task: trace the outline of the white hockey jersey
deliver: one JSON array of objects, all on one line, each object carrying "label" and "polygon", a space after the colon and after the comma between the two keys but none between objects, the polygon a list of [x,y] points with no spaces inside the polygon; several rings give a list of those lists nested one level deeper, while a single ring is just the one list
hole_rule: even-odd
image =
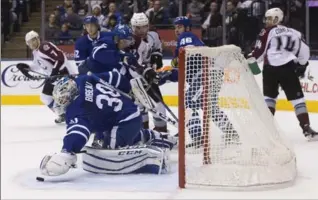
[{"label": "white hockey jersey", "polygon": [[52,43],[50,42],[43,42],[38,49],[34,50],[33,51],[33,62],[30,66],[31,69],[39,72],[49,76],[52,75],[52,72],[55,67],[57,69],[54,71],[60,71],[65,69],[66,68],[68,70],[69,74],[76,74],[76,70],[74,68],[72,69],[64,53],[57,47]]},{"label": "white hockey jersey", "polygon": [[147,38],[140,41],[141,42],[136,41],[135,49],[139,55],[138,62],[141,66],[143,64],[148,65],[150,64],[150,60],[152,55],[158,55],[162,56],[162,43],[158,34],[159,33],[157,33],[153,31],[149,31],[147,35]]},{"label": "white hockey jersey", "polygon": [[285,26],[278,25],[278,26],[271,27],[267,29],[263,29],[259,35],[259,37],[255,44],[255,48],[253,51],[251,56],[256,58],[258,62],[262,61],[266,64],[273,66],[281,66],[293,60],[300,63],[307,62],[309,58],[309,47],[307,50],[306,46],[308,47],[301,39],[301,33],[294,29],[285,27]]}]

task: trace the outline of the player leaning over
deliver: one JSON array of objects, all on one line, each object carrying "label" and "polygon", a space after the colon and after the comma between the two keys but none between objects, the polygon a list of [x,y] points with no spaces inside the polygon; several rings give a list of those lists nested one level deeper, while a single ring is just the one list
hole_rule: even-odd
[{"label": "player leaning over", "polygon": [[[163,66],[162,57],[162,43],[158,34],[153,31],[149,31],[149,21],[147,17],[144,13],[134,13],[130,21],[133,32],[134,40],[134,44],[132,47],[131,51],[135,53],[138,58],[138,64],[147,67],[154,69],[152,70],[157,70]],[[162,100],[162,95],[159,88],[158,84],[151,84],[152,90],[160,96],[160,99],[153,95],[151,90],[148,90],[150,96],[154,99],[157,104],[157,110],[164,114],[166,113],[166,111],[160,100]],[[167,132],[167,123],[159,118],[155,116],[153,117],[154,123],[154,130],[162,132]],[[144,128],[149,128],[149,117],[147,112],[143,112],[143,124]]]},{"label": "player leaning over", "polygon": [[90,56],[95,44],[100,38],[104,38],[106,37],[112,39],[112,38],[114,34],[111,32],[100,32],[99,29],[98,19],[96,17],[92,16],[86,16],[83,22],[84,24],[84,29],[88,33],[78,38],[75,43],[75,47],[74,54],[75,62],[77,66],[83,62],[84,61]]},{"label": "player leaning over", "polygon": [[[111,85],[126,93],[131,93],[131,86],[128,80],[118,72],[108,72],[97,75],[108,84],[103,84],[94,77],[86,75],[79,76],[73,80],[67,77],[60,79],[54,88],[53,96],[56,102],[66,110],[66,119],[67,129],[64,137],[62,151],[53,155],[48,155],[44,157],[41,163],[41,170],[43,174],[51,176],[65,174],[77,161],[76,153],[79,153],[87,142],[91,132],[104,132],[105,138],[103,149],[87,148],[87,152],[83,158],[83,166],[84,170],[96,173],[125,174],[126,173],[154,173],[159,174],[167,171],[167,158],[169,151],[175,143],[174,139],[155,131],[142,129],[142,120],[138,106],[129,98],[123,95],[109,86]],[[146,95],[146,90],[137,90]],[[142,97],[140,102],[144,102]]]},{"label": "player leaning over", "polygon": [[[71,68],[65,55],[60,49],[50,42],[41,42],[38,33],[34,31],[31,31],[26,34],[25,39],[26,43],[32,51],[33,55],[33,64],[29,66],[28,64],[22,63],[17,64],[17,68],[27,77],[31,79],[36,79],[29,73],[29,69],[49,76],[61,75],[65,74],[75,74],[76,70]],[[50,82],[46,82],[43,87],[42,92],[40,97],[42,102],[58,115],[58,117],[54,122],[59,123],[64,122],[64,114],[59,112],[59,111],[55,105],[52,95],[53,88],[54,86]]]},{"label": "player leaning over", "polygon": [[301,33],[291,28],[280,25],[284,16],[282,10],[278,8],[271,8],[265,14],[266,21],[265,27],[259,35],[259,38],[256,42],[255,50],[248,57],[255,57],[259,61],[264,59],[263,76],[263,91],[266,103],[273,115],[275,114],[276,100],[279,93],[279,86],[281,86],[285,93],[288,99],[293,105],[300,125],[305,136],[310,140],[318,140],[318,133],[313,130],[310,126],[309,117],[300,81],[298,77],[304,75],[307,66],[310,53],[309,48],[301,38]]},{"label": "player leaning over", "polygon": [[[114,28],[113,33],[114,38],[105,37],[100,39],[93,48],[91,53],[86,60],[79,65],[79,74],[85,74],[89,71],[95,73],[99,73],[116,70],[120,72],[121,70],[125,70],[127,69],[122,69],[123,65],[121,64],[124,55],[121,50],[123,50],[129,46],[133,43],[132,32],[131,28],[127,25],[118,25]],[[124,74],[125,72],[121,73]]]},{"label": "player leaning over", "polygon": [[[201,127],[201,122],[198,111],[202,108],[202,72],[203,60],[201,55],[195,55],[187,58],[186,62],[190,63],[186,73],[186,79],[189,86],[187,90],[185,96],[186,100],[186,108],[192,109],[192,115],[187,125],[188,130],[191,137],[196,139],[200,138],[202,132]],[[183,17],[177,17],[174,22],[175,28],[175,33],[177,37],[177,45],[175,53],[175,57],[170,64],[174,67],[178,67],[178,59],[179,51],[183,48],[187,46],[205,46],[203,42],[195,35],[191,31],[191,25],[190,21],[187,17],[181,16]],[[213,122],[225,133],[224,137],[225,141],[236,141],[239,139],[237,134],[228,118],[224,112],[220,110],[218,103],[218,98],[220,90],[221,90],[222,84],[218,84],[214,86],[212,95],[214,95],[208,99],[213,99],[212,104],[212,113],[211,113]],[[167,79],[175,82],[177,75],[176,71],[172,71],[170,78],[168,75]],[[224,75],[217,70],[215,74],[219,74]],[[195,142],[201,142],[200,140]]]}]

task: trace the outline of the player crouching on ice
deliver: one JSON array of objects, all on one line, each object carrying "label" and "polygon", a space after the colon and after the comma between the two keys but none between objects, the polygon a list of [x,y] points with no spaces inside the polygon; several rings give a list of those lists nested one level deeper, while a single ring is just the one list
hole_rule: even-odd
[{"label": "player crouching on ice", "polygon": [[[29,73],[30,71],[34,73],[40,73],[51,77],[52,76],[60,75],[75,74],[77,73],[75,69],[71,68],[65,55],[60,49],[50,42],[41,42],[38,33],[34,31],[29,31],[25,36],[25,42],[33,52],[33,64],[30,66],[24,63],[18,63],[17,67],[21,72],[25,76],[32,80],[37,80],[37,77],[33,76]],[[48,106],[58,117],[54,122],[58,123],[64,122],[64,113],[60,113],[59,109],[55,104],[52,95],[54,85],[50,82],[47,81],[44,85],[42,91],[40,98],[44,105]]]},{"label": "player crouching on ice", "polygon": [[318,133],[311,128],[309,117],[299,77],[304,77],[304,76],[310,55],[310,50],[306,43],[302,39],[301,33],[297,30],[280,25],[284,17],[283,11],[279,8],[271,8],[265,14],[265,27],[261,32],[255,46],[255,50],[248,56],[253,57],[259,62],[264,60],[263,75],[263,93],[265,97],[265,101],[270,111],[274,116],[276,109],[276,99],[279,93],[279,86],[281,86],[285,93],[288,100],[293,104],[299,124],[303,131],[304,136],[310,141],[318,140]]},{"label": "player crouching on ice", "polygon": [[[77,161],[76,153],[80,152],[88,141],[89,137],[92,132],[104,132],[104,143],[102,149],[98,149],[89,147],[83,157],[83,169],[87,171],[95,173],[116,174],[139,173],[152,173],[159,174],[169,171],[169,164],[168,160],[169,150],[174,146],[176,142],[175,138],[160,133],[152,130],[142,129],[142,118],[138,106],[134,103],[132,99],[122,94],[119,90],[125,93],[131,93],[132,88],[131,84],[135,83],[139,84],[141,79],[134,79],[129,82],[125,77],[116,72],[107,72],[97,75],[82,75],[73,79],[66,77],[58,81],[53,92],[53,96],[56,103],[65,108],[67,129],[63,142],[62,152],[52,155],[48,155],[43,158],[40,167],[43,175],[55,176],[65,174]],[[138,88],[139,94],[146,94],[145,88]],[[139,95],[135,91],[135,85],[132,92],[137,100]],[[143,96],[137,101],[146,103]]]}]

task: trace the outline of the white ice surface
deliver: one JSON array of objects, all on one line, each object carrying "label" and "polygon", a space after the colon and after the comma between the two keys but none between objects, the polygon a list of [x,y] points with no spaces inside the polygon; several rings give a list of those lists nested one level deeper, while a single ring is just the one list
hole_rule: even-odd
[{"label": "white ice surface", "polygon": [[[62,145],[62,140],[65,130],[64,125],[56,125],[53,121],[54,116],[48,109],[42,106],[15,107],[11,106],[1,106],[1,198],[6,199],[112,199],[223,199],[227,198],[244,199],[318,199],[318,142],[314,142],[310,143],[306,142],[298,125],[297,120],[293,112],[277,112],[276,118],[284,131],[288,133],[288,137],[294,145],[297,156],[298,170],[298,177],[294,185],[288,188],[268,191],[246,192],[229,192],[213,191],[205,189],[186,189],[182,190],[178,189],[177,171],[175,165],[173,174],[160,176],[154,175],[128,175],[122,176],[96,175],[82,171],[80,166],[76,169],[72,170],[64,176],[57,178],[47,178],[45,182],[38,182],[34,179],[39,173],[38,168],[41,160],[45,154],[59,151]],[[312,127],[318,130],[318,114],[310,114]],[[176,131],[171,126],[169,130]]]}]

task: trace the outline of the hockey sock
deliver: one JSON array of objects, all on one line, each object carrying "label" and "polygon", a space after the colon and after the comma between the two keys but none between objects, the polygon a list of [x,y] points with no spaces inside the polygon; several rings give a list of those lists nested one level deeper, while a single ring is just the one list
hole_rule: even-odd
[{"label": "hockey sock", "polygon": [[301,127],[303,129],[305,125],[309,125],[310,124],[309,117],[306,105],[303,98],[295,100],[293,100],[291,101],[294,106],[295,113],[299,121],[299,124]]},{"label": "hockey sock", "polygon": [[267,97],[265,97],[265,102],[267,105],[269,109],[273,116],[274,114],[275,116],[276,106],[276,99],[271,98]]}]

